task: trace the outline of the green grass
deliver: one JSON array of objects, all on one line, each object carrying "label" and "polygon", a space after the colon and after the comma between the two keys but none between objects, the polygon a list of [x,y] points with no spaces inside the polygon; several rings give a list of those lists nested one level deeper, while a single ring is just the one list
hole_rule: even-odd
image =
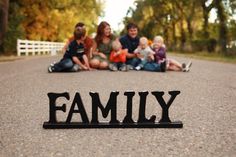
[{"label": "green grass", "polygon": [[13,61],[21,59],[23,59],[23,57],[19,57],[15,55],[0,55],[0,62],[6,62]]},{"label": "green grass", "polygon": [[231,63],[236,64],[236,55],[232,56],[227,56],[220,54],[215,53],[201,52],[196,52],[192,53],[186,52],[182,53],[178,52],[167,52],[169,53],[177,56],[186,57],[197,59],[207,60],[212,61],[216,61],[220,62]]}]

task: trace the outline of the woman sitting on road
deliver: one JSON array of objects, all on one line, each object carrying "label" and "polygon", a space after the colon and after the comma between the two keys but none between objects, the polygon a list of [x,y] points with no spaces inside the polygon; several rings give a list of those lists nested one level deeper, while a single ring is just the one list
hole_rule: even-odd
[{"label": "woman sitting on road", "polygon": [[97,69],[107,69],[108,67],[109,61],[108,61],[112,48],[112,43],[116,38],[111,32],[111,30],[110,25],[106,22],[104,21],[99,24],[97,29],[97,33],[94,40],[93,47],[93,52],[92,56],[93,56],[90,62],[91,67]]}]

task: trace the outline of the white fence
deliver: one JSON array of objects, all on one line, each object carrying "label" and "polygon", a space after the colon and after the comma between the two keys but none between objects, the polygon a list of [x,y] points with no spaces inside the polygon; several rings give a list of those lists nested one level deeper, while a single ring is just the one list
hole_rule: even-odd
[{"label": "white fence", "polygon": [[20,56],[23,54],[27,56],[31,54],[31,55],[35,55],[46,54],[56,55],[57,52],[60,52],[65,44],[66,43],[58,42],[54,42],[38,41],[22,40],[18,39],[17,42],[17,55]]}]

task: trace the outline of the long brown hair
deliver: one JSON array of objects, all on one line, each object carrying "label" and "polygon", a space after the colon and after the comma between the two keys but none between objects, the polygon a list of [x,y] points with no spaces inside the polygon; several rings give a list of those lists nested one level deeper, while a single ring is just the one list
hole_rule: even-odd
[{"label": "long brown hair", "polygon": [[[98,44],[102,43],[104,32],[105,27],[108,26],[110,27],[110,24],[105,21],[103,21],[98,25],[97,29],[97,33],[95,37],[95,40],[97,44]],[[110,40],[112,38],[112,34],[110,34],[109,36]]]}]

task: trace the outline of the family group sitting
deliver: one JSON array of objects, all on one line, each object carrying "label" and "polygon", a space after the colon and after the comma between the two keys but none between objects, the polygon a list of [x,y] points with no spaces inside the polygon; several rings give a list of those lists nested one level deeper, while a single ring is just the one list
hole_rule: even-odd
[{"label": "family group sitting", "polygon": [[129,23],[127,26],[127,34],[117,39],[111,32],[110,26],[107,22],[103,21],[98,26],[96,35],[94,40],[87,36],[86,35],[86,28],[84,24],[80,22],[76,24],[73,37],[71,37],[63,48],[64,54],[63,58],[57,63],[52,63],[48,68],[48,72],[74,72],[82,70],[107,69],[113,71],[144,70],[149,71],[164,72],[167,70],[188,72],[192,63],[191,61],[186,64],[184,63],[182,64],[177,61],[173,59],[166,58],[166,47],[163,40],[162,36],[156,36],[153,40],[150,46],[147,37],[138,37],[138,29],[137,25],[133,23]]}]

